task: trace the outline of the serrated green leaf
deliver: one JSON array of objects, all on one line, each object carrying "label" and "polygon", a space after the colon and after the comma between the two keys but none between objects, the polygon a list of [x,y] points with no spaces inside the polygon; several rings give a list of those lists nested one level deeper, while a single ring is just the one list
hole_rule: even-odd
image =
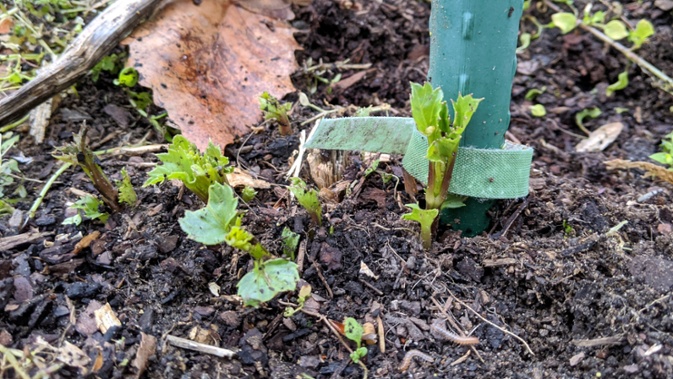
[{"label": "serrated green leaf", "polygon": [[[101,212],[100,208],[103,204],[98,198],[88,195],[86,195],[75,202],[72,206],[73,209],[81,210],[84,214],[85,217],[91,220],[97,220],[104,224],[108,221],[109,215],[107,212]],[[77,215],[67,218],[63,222],[63,224],[71,224],[80,225],[82,218],[78,211]]]},{"label": "serrated green leaf", "polygon": [[276,258],[255,265],[255,269],[243,276],[237,285],[238,290],[238,294],[243,300],[245,305],[255,307],[274,298],[277,294],[287,291],[293,291],[296,287],[299,277],[298,269],[295,263],[282,258]]},{"label": "serrated green leaf", "polygon": [[411,106],[412,116],[420,133],[429,136],[432,132],[428,128],[432,127],[437,128],[439,125],[440,114],[444,108],[443,93],[441,88],[433,89],[431,83],[427,82],[423,85],[416,83],[411,83]]},{"label": "serrated green leaf", "polygon": [[309,189],[304,181],[296,176],[291,179],[291,184],[288,188],[297,199],[301,206],[305,208],[309,213],[313,221],[318,226],[322,224],[322,208],[319,200],[318,193],[315,189]]},{"label": "serrated green leaf", "polygon": [[456,129],[457,133],[462,134],[463,130],[467,127],[472,117],[477,110],[479,103],[484,99],[476,99],[470,94],[466,96],[459,94],[457,99],[452,101],[454,112],[454,117],[453,128]]},{"label": "serrated green leaf", "polygon": [[629,41],[633,43],[633,50],[640,48],[655,32],[654,27],[650,21],[643,19],[638,22],[635,29],[629,32],[629,36],[628,37]]},{"label": "serrated green leaf", "polygon": [[229,160],[223,155],[218,147],[210,142],[204,154],[200,153],[194,144],[188,141],[184,136],[179,135],[174,137],[167,153],[156,154],[162,165],[156,167],[148,174],[148,178],[142,187],[159,184],[165,180],[181,180],[187,188],[205,202],[208,198],[208,189],[212,183],[226,183],[226,174],[231,172],[232,168],[228,166]]},{"label": "serrated green leaf", "polygon": [[618,80],[614,83],[609,85],[606,89],[606,95],[609,97],[613,95],[615,91],[621,90],[627,87],[629,82],[628,77],[628,71],[624,71],[618,75]]},{"label": "serrated green leaf", "polygon": [[561,30],[562,34],[566,34],[573,30],[576,26],[577,22],[577,17],[572,13],[564,12],[560,12],[552,15],[551,17],[553,26],[557,27]]},{"label": "serrated green leaf", "polygon": [[122,180],[116,182],[118,189],[118,199],[119,203],[124,203],[130,206],[135,206],[137,199],[137,195],[134,189],[127,171],[125,167],[121,170]]},{"label": "serrated green leaf", "polygon": [[616,41],[626,38],[629,34],[627,29],[625,25],[622,21],[618,20],[613,20],[604,25],[603,32],[610,38]]},{"label": "serrated green leaf", "polygon": [[238,214],[237,209],[238,201],[231,187],[218,183],[214,183],[209,190],[208,204],[205,207],[196,211],[186,211],[185,216],[178,220],[183,231],[188,234],[189,238],[201,243],[208,245],[218,244],[224,242]]}]

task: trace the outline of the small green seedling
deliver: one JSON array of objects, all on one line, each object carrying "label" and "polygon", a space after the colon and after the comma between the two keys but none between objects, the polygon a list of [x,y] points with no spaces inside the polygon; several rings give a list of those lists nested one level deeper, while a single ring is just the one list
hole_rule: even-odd
[{"label": "small green seedling", "polygon": [[318,192],[314,189],[309,189],[304,181],[296,176],[290,179],[292,183],[289,187],[289,189],[293,195],[297,198],[299,204],[307,210],[313,222],[316,226],[320,226],[322,223],[322,208],[318,196]]},{"label": "small green seedling", "polygon": [[76,214],[65,219],[61,224],[66,225],[72,224],[79,226],[83,220],[81,211],[85,218],[92,220],[97,220],[104,224],[106,223],[109,217],[109,213],[100,210],[103,204],[100,200],[90,195],[86,195],[73,204],[72,207],[77,210]]},{"label": "small green seedling", "polygon": [[119,195],[117,190],[103,171],[96,156],[90,149],[86,143],[86,137],[87,129],[83,126],[79,133],[73,135],[74,143],[65,146],[57,149],[54,156],[59,160],[81,167],[82,169],[92,182],[94,186],[99,192],[107,206],[111,208],[113,212],[118,212],[122,208],[119,202]]},{"label": "small green seedling", "polygon": [[429,82],[422,86],[416,83],[411,83],[411,101],[412,115],[418,131],[427,137],[428,143],[427,158],[429,162],[428,179],[428,184],[425,194],[426,205],[424,211],[416,204],[407,205],[413,210],[402,218],[418,221],[421,225],[421,237],[423,245],[427,250],[431,245],[433,228],[439,211],[448,199],[452,208],[456,207],[457,199],[448,192],[459,144],[463,133],[482,99],[474,99],[471,95],[463,96],[459,94],[458,98],[452,102],[454,113],[454,120],[450,119],[448,107],[440,88],[433,89]]},{"label": "small green seedling", "polygon": [[121,68],[123,57],[116,54],[111,54],[103,58],[92,68],[90,72],[93,83],[97,82],[100,77],[100,74],[104,72],[113,73],[117,73]]},{"label": "small green seedling", "polygon": [[628,75],[628,71],[624,71],[624,72],[619,73],[617,82],[610,84],[606,89],[606,94],[609,98],[610,97],[614,94],[615,91],[622,90],[628,86],[629,82]]},{"label": "small green seedling", "polygon": [[628,40],[633,43],[632,51],[633,50],[639,49],[649,38],[655,34],[654,27],[650,21],[643,19],[638,22],[635,29],[629,32]]},{"label": "small green seedling", "polygon": [[552,15],[551,18],[551,22],[549,26],[556,27],[560,29],[562,34],[566,34],[573,30],[577,25],[577,17],[573,13],[565,12],[560,12]]},{"label": "small green seedling", "polygon": [[224,243],[248,253],[253,259],[254,266],[252,271],[243,276],[237,286],[239,295],[243,300],[245,305],[255,307],[274,298],[278,293],[294,290],[299,279],[298,269],[295,263],[283,258],[276,258],[272,255],[258,242],[254,236],[241,227],[241,216],[237,210],[238,202],[233,190],[228,185],[215,182],[209,188],[209,193],[206,207],[195,211],[186,211],[184,217],[179,220],[180,227],[193,240],[208,245],[213,245]]},{"label": "small green seedling", "polygon": [[241,197],[243,201],[247,203],[253,200],[257,194],[257,192],[254,188],[249,186],[245,186],[241,192]]},{"label": "small green seedling", "polygon": [[668,166],[669,170],[673,168],[673,132],[667,135],[662,141],[661,146],[661,151],[651,155],[649,158],[664,165]]},{"label": "small green seedling", "polygon": [[531,101],[532,101],[538,96],[546,92],[546,86],[542,86],[540,89],[534,88],[529,90],[525,95],[525,99]]},{"label": "small green seedling", "polygon": [[187,188],[199,197],[202,201],[207,202],[209,187],[214,183],[227,183],[226,175],[234,170],[229,165],[229,159],[221,154],[220,148],[211,143],[202,155],[195,145],[188,141],[185,137],[179,135],[174,137],[167,153],[157,154],[157,157],[163,164],[154,168],[149,174],[149,178],[144,182],[143,187],[159,184],[166,180],[176,179],[182,181]]},{"label": "small green seedling", "polygon": [[294,232],[288,228],[284,227],[281,234],[281,239],[283,243],[283,254],[293,260],[295,259],[295,253],[297,249],[299,243],[300,235]]},{"label": "small green seedling", "polygon": [[588,118],[594,119],[601,115],[602,113],[601,109],[597,107],[587,108],[582,110],[575,115],[575,121],[577,126],[584,132],[589,135],[590,133],[584,125],[584,120]]},{"label": "small green seedling", "polygon": [[311,295],[312,288],[308,283],[300,288],[298,295],[297,302],[297,308],[290,307],[286,307],[284,313],[284,317],[292,317],[296,313],[300,311],[304,306],[306,301]]},{"label": "small green seedling", "polygon": [[546,114],[546,108],[541,104],[537,104],[530,106],[530,111],[533,116],[536,117],[540,118],[545,116]]},{"label": "small green seedling", "polygon": [[292,134],[292,130],[288,114],[292,107],[292,103],[282,103],[267,92],[264,92],[259,98],[260,109],[263,111],[264,120],[275,120],[280,125],[280,135],[288,135]]},{"label": "small green seedling", "polygon": [[117,79],[112,82],[116,85],[130,88],[134,87],[138,82],[139,74],[135,68],[131,67],[126,67],[120,71]]},{"label": "small green seedling", "polygon": [[352,361],[357,364],[366,356],[368,351],[366,347],[362,346],[362,340],[364,329],[362,325],[358,321],[350,317],[344,318],[344,333],[347,338],[356,343],[357,348],[349,355]]},{"label": "small green seedling", "polygon": [[129,175],[125,167],[121,171],[122,180],[117,181],[116,184],[119,187],[118,198],[119,203],[123,203],[133,207],[136,203],[137,199],[137,195],[134,189]]}]

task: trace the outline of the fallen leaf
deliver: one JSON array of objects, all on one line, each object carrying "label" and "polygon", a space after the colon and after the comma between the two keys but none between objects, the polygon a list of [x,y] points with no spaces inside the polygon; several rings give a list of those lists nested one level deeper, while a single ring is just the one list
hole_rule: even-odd
[{"label": "fallen leaf", "polygon": [[234,141],[235,137],[247,133],[250,125],[258,122],[261,118],[258,103],[258,96],[266,90],[277,99],[294,90],[289,75],[298,69],[293,52],[300,47],[292,37],[293,29],[283,23],[232,5],[228,0],[205,1],[196,7],[191,0],[176,0],[165,7],[154,20],[146,23],[125,40],[129,47],[129,65],[135,67],[140,73],[140,84],[153,89],[154,100],[156,104],[166,109],[170,118],[188,139],[204,150],[210,140],[222,147]]},{"label": "fallen leaf", "polygon": [[251,12],[279,19],[287,20],[291,20],[294,18],[294,14],[290,8],[290,3],[283,0],[234,0],[233,2]]},{"label": "fallen leaf", "polygon": [[236,167],[233,172],[227,175],[227,179],[230,185],[235,188],[242,187],[251,187],[257,189],[266,189],[271,188],[271,184],[269,182],[262,180],[253,178],[247,171],[244,171]]},{"label": "fallen leaf", "polygon": [[81,370],[81,375],[85,376],[88,372],[87,366],[90,364],[91,360],[81,349],[69,342],[65,341],[63,346],[58,350],[59,354],[58,353],[57,359],[62,362],[69,366],[76,367]]},{"label": "fallen leaf", "polygon": [[156,343],[157,341],[155,337],[141,332],[141,341],[135,358],[132,363],[132,366],[137,369],[136,378],[141,377],[147,366],[150,357],[155,354],[156,350]]},{"label": "fallen leaf", "polygon": [[608,147],[613,142],[614,142],[624,128],[624,124],[620,122],[615,122],[606,124],[591,132],[588,138],[583,140],[577,144],[576,149],[577,152],[592,152],[601,151]]},{"label": "fallen leaf", "polygon": [[376,275],[375,275],[364,262],[363,260],[362,262],[361,260],[359,273],[370,277],[376,280],[380,277]]},{"label": "fallen leaf", "polygon": [[77,255],[84,249],[90,246],[92,242],[93,242],[98,239],[100,235],[100,231],[94,231],[81,239],[74,247],[73,251],[72,252],[73,255]]}]

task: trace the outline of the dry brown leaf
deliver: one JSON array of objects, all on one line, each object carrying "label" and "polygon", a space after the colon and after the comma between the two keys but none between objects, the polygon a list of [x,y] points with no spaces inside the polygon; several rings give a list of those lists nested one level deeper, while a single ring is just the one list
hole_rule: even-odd
[{"label": "dry brown leaf", "polygon": [[227,175],[227,179],[230,185],[235,188],[244,187],[251,187],[257,189],[267,189],[271,188],[271,183],[260,179],[256,179],[251,176],[249,172],[240,169],[236,167],[233,172]]},{"label": "dry brown leaf", "polygon": [[624,128],[624,124],[620,122],[615,122],[606,124],[591,132],[588,138],[583,140],[577,144],[576,149],[577,152],[592,152],[601,151],[608,147],[613,142],[614,142]]},{"label": "dry brown leaf", "polygon": [[140,84],[152,88],[155,103],[166,109],[171,119],[181,130],[184,136],[202,150],[207,147],[209,139],[222,147],[232,142],[235,137],[247,133],[250,126],[261,119],[257,98],[265,91],[278,98],[294,90],[289,75],[298,69],[293,52],[300,48],[292,36],[293,30],[286,24],[232,5],[228,0],[205,1],[196,7],[191,0],[177,0],[167,5],[152,21],[144,24],[125,41],[129,46],[129,65],[135,67],[141,75]]},{"label": "dry brown leaf", "polygon": [[146,334],[141,331],[141,341],[135,358],[132,363],[132,366],[137,369],[136,378],[141,377],[147,366],[149,360],[151,356],[155,354],[156,350],[156,346],[157,340],[154,336]]},{"label": "dry brown leaf", "polygon": [[73,255],[77,255],[84,249],[90,246],[92,242],[93,242],[98,239],[100,235],[100,231],[94,231],[81,239],[74,247],[72,253]]},{"label": "dry brown leaf", "polygon": [[673,184],[673,171],[668,170],[664,167],[648,162],[639,162],[641,161],[634,162],[618,159],[614,160],[604,162],[607,168],[611,170],[616,169],[628,169],[635,168],[645,170],[649,175],[657,177],[672,184]]},{"label": "dry brown leaf", "polygon": [[290,3],[284,0],[233,0],[233,2],[251,12],[283,20],[291,20],[294,18],[294,14],[290,8]]},{"label": "dry brown leaf", "polygon": [[87,368],[91,361],[89,357],[79,348],[73,344],[67,341],[65,341],[62,347],[58,349],[58,353],[57,360],[62,362],[69,366],[79,368],[81,371],[81,375],[85,376],[88,372],[88,368]]}]

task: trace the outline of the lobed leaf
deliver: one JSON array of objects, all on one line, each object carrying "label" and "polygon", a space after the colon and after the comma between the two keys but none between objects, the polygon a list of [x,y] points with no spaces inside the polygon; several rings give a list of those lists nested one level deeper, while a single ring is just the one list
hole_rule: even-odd
[{"label": "lobed leaf", "polygon": [[181,228],[192,239],[198,242],[208,245],[218,244],[224,242],[238,215],[237,209],[238,201],[234,195],[234,191],[227,185],[218,183],[214,183],[209,189],[208,203],[205,207],[196,211],[186,211],[184,216],[179,221]]},{"label": "lobed leaf", "polygon": [[426,136],[430,136],[434,130],[428,130],[431,128],[437,128],[439,125],[440,116],[446,104],[443,100],[443,91],[439,88],[433,89],[431,83],[427,82],[422,86],[417,83],[411,83],[411,106],[412,116],[420,133]]},{"label": "lobed leaf", "polygon": [[256,307],[262,303],[267,302],[274,298],[277,294],[287,291],[293,291],[296,287],[299,277],[298,269],[295,263],[282,258],[276,258],[255,265],[255,269],[243,276],[237,285],[238,290],[238,294],[243,300],[245,305]]}]

